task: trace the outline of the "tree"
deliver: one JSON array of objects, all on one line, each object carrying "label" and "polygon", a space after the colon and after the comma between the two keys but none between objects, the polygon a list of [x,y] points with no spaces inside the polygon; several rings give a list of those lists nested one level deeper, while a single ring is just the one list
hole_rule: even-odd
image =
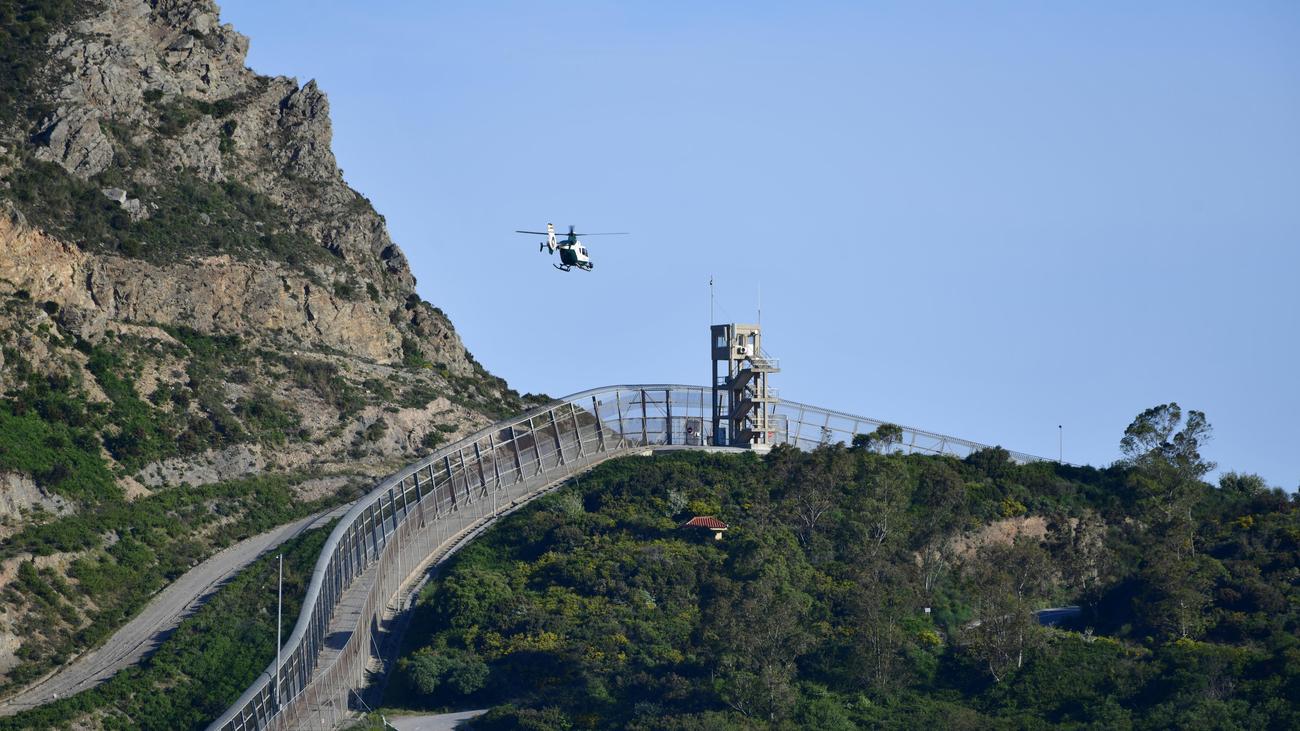
[{"label": "tree", "polygon": [[806,627],[807,612],[812,604],[812,598],[790,585],[791,577],[768,566],[765,575],[752,582],[721,582],[717,587],[720,595],[710,611],[713,626],[717,628],[718,656],[717,675],[719,696],[729,706],[744,715],[771,721],[786,717],[793,709],[798,693],[794,685],[797,658],[806,650],[812,639]]},{"label": "tree", "polygon": [[1203,460],[1199,452],[1201,446],[1212,437],[1212,429],[1204,412],[1191,410],[1184,424],[1181,409],[1175,401],[1149,408],[1137,417],[1126,429],[1120,445],[1128,462],[1137,468],[1149,468],[1155,463],[1164,463],[1175,468],[1184,478],[1199,479],[1215,467],[1214,463]]},{"label": "tree", "polygon": [[411,690],[428,697],[442,690],[448,690],[458,695],[467,695],[483,688],[489,673],[488,667],[479,656],[474,653],[447,649],[439,651],[425,647],[399,663],[399,669]]},{"label": "tree", "polygon": [[911,571],[915,563],[913,554],[906,550],[910,519],[908,509],[912,495],[912,479],[907,469],[907,458],[897,454],[886,455],[862,454],[858,460],[857,489],[852,491],[838,539],[847,562],[852,589],[845,601],[849,616],[851,665],[849,669],[864,684],[886,692],[893,689],[906,679],[906,673],[901,672],[910,635],[903,626],[907,618],[915,615],[919,606]]},{"label": "tree", "polygon": [[905,652],[910,636],[903,623],[910,616],[915,616],[918,604],[914,586],[908,580],[906,569],[901,563],[881,560],[871,565],[861,566],[855,573],[856,589],[850,602],[853,632],[852,653],[856,672],[864,681],[885,694],[906,683],[906,673],[902,672],[906,663]]},{"label": "tree", "polygon": [[907,527],[907,509],[911,496],[911,478],[899,456],[869,458],[865,468],[865,489],[854,507],[855,518],[864,523],[867,543],[871,553],[875,554],[888,542],[904,535]]},{"label": "tree", "polygon": [[885,422],[872,432],[868,434],[855,434],[852,440],[852,447],[861,450],[874,451],[884,454],[895,444],[901,443],[903,435],[903,429],[897,425]]},{"label": "tree", "polygon": [[840,700],[830,695],[823,695],[805,703],[801,708],[798,719],[799,728],[816,729],[820,731],[855,731],[859,728],[852,720],[850,715]]},{"label": "tree", "polygon": [[843,446],[843,444],[817,448],[795,471],[787,489],[785,504],[794,519],[797,537],[802,545],[808,545],[823,518],[836,504],[837,486],[848,483],[852,468],[852,461]]},{"label": "tree", "polygon": [[1268,490],[1267,482],[1260,475],[1231,472],[1227,472],[1220,475],[1219,486],[1221,490],[1234,496],[1251,497],[1262,494]]},{"label": "tree", "polygon": [[927,596],[931,595],[937,583],[947,572],[955,555],[951,535],[962,523],[967,513],[965,484],[958,473],[946,462],[931,462],[926,464],[914,495],[914,500],[921,510],[921,516],[917,523],[918,529],[913,534],[920,561],[921,587]]},{"label": "tree", "polygon": [[1220,562],[1206,555],[1181,555],[1171,552],[1156,551],[1148,557],[1140,573],[1144,590],[1138,600],[1138,611],[1144,622],[1162,638],[1170,640],[1199,638],[1209,627],[1212,619],[1208,611],[1212,603],[1211,591],[1215,583],[1226,571]]},{"label": "tree", "polygon": [[1019,540],[1012,545],[996,544],[984,547],[963,567],[963,581],[971,598],[975,619],[961,630],[961,641],[971,655],[983,663],[995,682],[1000,682],[1008,672],[1022,667],[1026,653],[1042,645],[1044,633],[1033,612],[1036,602],[1046,595],[1051,582],[1052,569],[1049,555],[1035,541]]},{"label": "tree", "polygon": [[968,455],[965,461],[979,470],[989,477],[995,479],[1004,477],[1014,466],[1008,450],[996,446],[975,451]]},{"label": "tree", "polygon": [[1129,485],[1136,495],[1140,518],[1153,528],[1153,535],[1165,539],[1161,548],[1182,554],[1194,552],[1192,511],[1204,488],[1201,478],[1216,466],[1200,456],[1200,447],[1211,437],[1212,429],[1202,411],[1190,411],[1184,423],[1179,405],[1172,402],[1147,409],[1128,426],[1120,443],[1126,462],[1133,467],[1128,479]]},{"label": "tree", "polygon": [[1166,639],[1197,637],[1207,628],[1212,586],[1223,568],[1216,561],[1196,556],[1194,510],[1207,488],[1201,480],[1215,465],[1201,457],[1200,450],[1213,431],[1203,412],[1189,411],[1185,422],[1179,405],[1172,402],[1147,409],[1130,424],[1119,444],[1132,469],[1127,482],[1136,495],[1140,519],[1148,526],[1142,541],[1142,560],[1138,573],[1141,587],[1137,601],[1137,613],[1155,633]]}]

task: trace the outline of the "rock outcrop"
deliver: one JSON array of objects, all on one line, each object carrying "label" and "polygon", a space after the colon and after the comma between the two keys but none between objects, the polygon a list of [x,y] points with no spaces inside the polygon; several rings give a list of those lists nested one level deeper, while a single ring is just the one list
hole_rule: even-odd
[{"label": "rock outcrop", "polygon": [[[86,359],[68,347],[77,340],[92,347],[121,336],[160,343],[172,339],[164,330],[175,327],[210,336],[232,336],[266,356],[317,357],[353,385],[397,379],[401,386],[371,396],[374,410],[411,411],[404,437],[367,440],[367,452],[382,460],[413,453],[432,424],[423,402],[392,406],[402,389],[445,395],[439,418],[468,426],[483,423],[474,404],[494,411],[518,398],[468,355],[448,318],[417,295],[406,259],[367,200],[345,184],[332,152],[328,99],[313,81],[302,85],[290,78],[260,76],[244,66],[249,40],[221,21],[212,0],[103,0],[86,6],[77,22],[48,34],[46,65],[31,83],[30,94],[50,112],[0,128],[0,138],[15,143],[0,149],[0,298],[15,303],[0,318],[15,352],[42,352],[40,368],[72,367]],[[190,251],[153,240],[153,257],[111,246],[60,221],[98,214],[95,205],[113,205],[127,216],[128,227],[158,214],[158,199],[194,182],[230,187],[232,198],[260,196],[247,220],[235,221],[228,212],[200,213],[196,224],[219,233],[235,226],[264,238],[274,226],[318,248],[319,256],[286,258],[275,250]],[[50,162],[104,197],[82,195],[58,210],[28,193],[26,200],[5,193],[29,160]],[[164,485],[168,475],[218,475],[264,468],[271,461],[248,458],[213,471],[205,456],[188,472],[183,455],[151,470],[141,484]],[[254,389],[295,399],[290,385],[254,382],[225,384],[227,406]],[[186,364],[152,362],[147,352],[135,369],[156,389]],[[355,426],[330,429],[333,441],[375,420],[351,409]],[[320,434],[315,445],[300,447],[307,457],[286,462],[318,464]],[[98,391],[94,376],[83,372],[78,379],[92,395]],[[0,387],[14,387],[14,377],[0,364]],[[274,223],[257,219],[260,211],[277,217]],[[49,319],[35,328],[25,318]]]},{"label": "rock outcrop", "polygon": [[[53,112],[40,121],[31,142],[34,158],[55,163],[76,177],[88,180],[110,174],[128,179],[122,204],[135,219],[149,215],[148,189],[166,185],[178,173],[217,183],[235,181],[266,197],[290,218],[295,229],[335,256],[332,264],[314,266],[315,279],[324,283],[349,276],[374,287],[373,302],[351,306],[313,292],[302,275],[280,284],[274,271],[252,278],[230,259],[190,260],[194,273],[186,279],[177,267],[165,272],[135,270],[121,262],[99,265],[99,294],[118,291],[104,306],[119,309],[127,318],[158,317],[150,301],[169,299],[166,294],[132,297],[115,275],[152,287],[170,281],[182,292],[194,283],[211,282],[211,286],[197,293],[196,325],[281,328],[300,336],[320,328],[323,344],[369,358],[392,361],[402,358],[401,337],[391,328],[413,335],[427,360],[442,363],[463,376],[472,372],[446,319],[424,339],[422,323],[438,319],[427,306],[407,306],[415,287],[405,257],[389,237],[383,220],[363,198],[345,184],[332,153],[328,98],[313,81],[301,85],[289,78],[260,76],[243,66],[249,40],[218,20],[217,7],[209,0],[108,0],[97,13],[50,37],[52,59],[47,80]],[[201,301],[235,294],[241,286],[249,287],[251,302],[228,305],[225,323]],[[152,150],[147,163],[131,156],[139,149]],[[246,316],[270,304],[266,318]],[[355,331],[350,335],[324,334],[342,328]],[[361,329],[390,331],[360,336]],[[272,297],[272,288],[290,288]],[[91,242],[64,242],[82,247]]]},{"label": "rock outcrop", "polygon": [[[244,519],[259,507],[234,498],[198,496],[190,503],[173,497],[188,487],[276,473],[297,501],[340,499],[443,442],[528,405],[471,358],[446,316],[419,296],[405,258],[369,201],[346,185],[332,153],[328,98],[314,82],[258,75],[244,66],[249,40],[221,22],[212,0],[99,0],[81,5],[77,19],[44,35],[39,71],[27,78],[22,104],[0,97],[0,430],[0,538],[12,541],[0,554],[0,694],[48,669],[50,663],[86,648],[78,644],[96,621],[121,621],[111,603],[135,600],[104,585],[80,593],[72,566],[91,567],[117,560],[107,553],[122,535],[141,535],[155,528],[134,524],[125,504],[162,492],[174,511],[203,516],[202,528],[154,539],[187,552],[220,546],[229,536],[213,528]],[[66,576],[58,611],[8,587],[22,566]],[[43,532],[46,524],[113,506],[96,522]],[[184,569],[158,557],[153,576]],[[4,450],[23,439],[40,445],[35,450]]]},{"label": "rock outcrop", "polygon": [[[0,218],[0,295],[24,292],[33,300],[58,304],[61,324],[79,337],[97,344],[111,321],[187,326],[203,333],[230,333],[297,346],[323,347],[379,362],[401,360],[401,332],[392,326],[383,305],[369,300],[346,300],[324,290],[297,270],[273,262],[258,264],[224,256],[204,258],[166,267],[117,256],[92,255],[40,232],[16,226],[11,216]],[[428,339],[440,341],[439,352],[455,362],[461,372],[468,369],[458,337],[448,326],[430,328]]]}]

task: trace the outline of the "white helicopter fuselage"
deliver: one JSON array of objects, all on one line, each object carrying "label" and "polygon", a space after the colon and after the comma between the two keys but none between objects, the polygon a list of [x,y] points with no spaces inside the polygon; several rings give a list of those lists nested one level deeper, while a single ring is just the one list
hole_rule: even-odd
[{"label": "white helicopter fuselage", "polygon": [[[548,223],[544,234],[546,238],[539,245],[539,250],[553,255],[557,250],[560,254],[561,263],[554,265],[564,271],[570,271],[574,266],[584,271],[592,271],[593,265],[587,249],[579,239],[580,234],[575,232],[575,226],[570,226],[568,234],[562,238],[557,237],[553,223]],[[518,230],[515,232],[526,234],[539,234],[544,233],[538,231]],[[626,232],[600,233],[584,235],[621,235]]]},{"label": "white helicopter fuselage", "polygon": [[567,270],[568,268],[575,267],[588,271],[592,269],[592,264],[586,247],[572,234],[563,240],[557,239],[553,224],[547,224],[547,239],[544,245],[548,252],[552,254],[558,250],[560,254],[561,262],[559,268]]}]

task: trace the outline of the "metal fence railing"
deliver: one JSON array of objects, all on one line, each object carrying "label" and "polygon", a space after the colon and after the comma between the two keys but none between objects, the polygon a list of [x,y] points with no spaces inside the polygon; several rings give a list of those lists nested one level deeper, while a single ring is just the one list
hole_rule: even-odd
[{"label": "metal fence railing", "polygon": [[[349,698],[366,685],[366,671],[388,601],[432,552],[556,484],[610,458],[656,448],[710,447],[711,390],[705,387],[673,385],[629,385],[589,390],[493,425],[441,449],[390,476],[357,503],[339,521],[321,550],[295,627],[282,648],[282,663],[273,663],[226,712],[209,726],[209,731],[251,731],[255,729],[332,728],[347,718]],[[872,431],[884,422],[791,402],[776,404],[773,441],[805,448],[852,439],[854,434]],[[902,440],[891,448],[904,451],[965,456],[985,445],[904,427]],[[1012,452],[1018,462],[1038,459]]]}]

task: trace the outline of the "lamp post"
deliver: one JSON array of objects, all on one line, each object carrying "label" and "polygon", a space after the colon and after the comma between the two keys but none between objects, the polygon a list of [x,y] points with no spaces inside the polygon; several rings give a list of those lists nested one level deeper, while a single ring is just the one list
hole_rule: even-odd
[{"label": "lamp post", "polygon": [[279,563],[279,569],[277,615],[276,669],[275,674],[275,707],[278,712],[281,705],[281,692],[280,681],[282,661],[281,654],[282,609],[283,589],[283,553],[278,555]]}]

